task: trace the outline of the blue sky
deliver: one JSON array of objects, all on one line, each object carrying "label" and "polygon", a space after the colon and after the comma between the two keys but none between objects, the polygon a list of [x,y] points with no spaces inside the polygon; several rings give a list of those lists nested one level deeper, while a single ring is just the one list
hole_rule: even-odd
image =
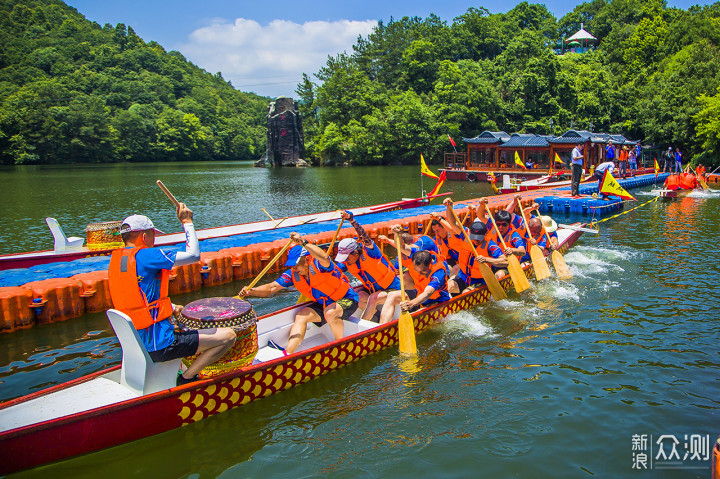
[{"label": "blue sky", "polygon": [[[426,17],[433,12],[448,23],[471,7],[485,7],[493,13],[505,12],[520,2],[514,1],[489,0],[482,3],[451,0],[440,1],[418,0],[354,0],[316,0],[294,1],[278,0],[266,3],[258,0],[176,0],[172,2],[152,0],[65,0],[88,19],[102,25],[124,23],[130,26],[146,41],[155,40],[169,50],[178,50],[195,64],[213,73],[220,71],[238,89],[274,97],[281,95],[295,96],[294,90],[303,73],[313,74],[325,63],[327,56],[350,50],[359,35],[367,35],[378,20],[408,16]],[[543,3],[559,19],[582,2],[552,0]],[[697,2],[686,0],[669,0],[668,5],[686,9]]]}]

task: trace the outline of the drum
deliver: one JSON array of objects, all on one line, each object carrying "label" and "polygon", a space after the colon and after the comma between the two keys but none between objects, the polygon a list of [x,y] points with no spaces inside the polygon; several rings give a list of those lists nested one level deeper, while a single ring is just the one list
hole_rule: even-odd
[{"label": "drum", "polygon": [[86,236],[86,242],[87,246],[90,250],[111,249],[125,247],[119,232],[121,224],[119,221],[113,221],[109,222],[97,223],[90,224],[85,228]]},{"label": "drum", "polygon": [[[190,329],[204,329],[230,327],[235,331],[237,338],[232,348],[225,353],[217,362],[206,367],[199,375],[202,379],[216,376],[251,364],[258,350],[258,342],[256,320],[257,316],[249,302],[236,298],[216,297],[193,301],[184,307],[178,322]],[[182,360],[187,367],[198,357],[196,355]]]}]

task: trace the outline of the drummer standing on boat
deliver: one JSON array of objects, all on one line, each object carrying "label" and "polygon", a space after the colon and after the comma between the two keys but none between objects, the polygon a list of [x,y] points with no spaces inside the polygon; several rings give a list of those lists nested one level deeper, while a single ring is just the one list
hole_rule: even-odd
[{"label": "drummer standing on boat", "polygon": [[[300,346],[306,333],[308,323],[318,323],[319,328],[327,322],[336,340],[344,336],[343,320],[348,319],[358,308],[359,296],[350,285],[347,277],[330,258],[324,250],[302,238],[300,234],[292,231],[290,238],[297,245],[290,249],[285,267],[291,267],[276,280],[250,289],[244,286],[238,295],[244,296],[268,297],[283,289],[294,285],[300,293],[314,300],[312,304],[303,308],[296,314],[287,345],[284,349],[285,354],[291,354]],[[275,344],[271,345],[277,349],[283,348]]]},{"label": "drummer standing on boat", "polygon": [[123,220],[120,230],[126,248],[113,251],[109,268],[109,288],[114,307],[130,317],[149,355],[154,362],[162,362],[202,353],[177,379],[178,386],[198,379],[197,373],[217,360],[234,345],[236,334],[231,328],[219,328],[183,331],[176,331],[170,317],[180,315],[183,306],[172,304],[168,296],[169,271],[174,267],[196,263],[200,258],[199,244],[192,220],[192,211],[181,202],[177,208],[177,216],[185,231],[186,250],[178,252],[172,251],[166,252],[154,247],[156,229],[151,220],[144,215],[132,215]]}]

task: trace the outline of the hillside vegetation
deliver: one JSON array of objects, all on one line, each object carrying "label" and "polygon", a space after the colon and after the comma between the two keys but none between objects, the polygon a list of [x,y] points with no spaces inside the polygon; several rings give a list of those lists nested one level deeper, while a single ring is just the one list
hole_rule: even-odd
[{"label": "hillside vegetation", "polygon": [[124,24],[102,26],[87,20],[73,8],[58,0],[0,0],[0,164],[142,161],[206,160],[256,160],[264,152],[266,115],[268,99],[236,90],[218,74],[213,75],[190,63],[177,51],[166,52],[157,42],[145,42]]},{"label": "hillside vegetation", "polygon": [[[433,162],[442,161],[442,152],[452,151],[447,135],[473,137],[484,130],[559,134],[570,128],[620,133],[648,144],[678,147],[696,161],[720,163],[720,3],[683,10],[669,7],[660,0],[595,0],[580,5],[558,21],[544,6],[523,2],[504,14],[491,14],[483,8],[471,8],[450,23],[436,17],[391,19],[378,25],[367,38],[359,38],[351,53],[332,56],[313,79],[306,74],[297,90],[303,109],[307,151],[320,162],[352,161],[367,164],[384,164],[395,161],[416,162],[421,152]],[[580,29],[581,24],[600,41],[596,51],[582,54],[555,54],[562,40]]]}]

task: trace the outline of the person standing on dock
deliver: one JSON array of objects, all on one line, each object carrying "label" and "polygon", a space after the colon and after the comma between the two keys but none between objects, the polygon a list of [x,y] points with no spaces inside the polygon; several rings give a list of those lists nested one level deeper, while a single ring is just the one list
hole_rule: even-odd
[{"label": "person standing on dock", "polygon": [[609,140],[607,145],[605,149],[605,155],[606,161],[615,161],[617,155],[616,154],[616,150],[615,148],[612,140]]},{"label": "person standing on dock", "polygon": [[583,149],[585,144],[579,142],[572,151],[571,156],[571,196],[575,197],[579,197],[579,184],[581,179],[584,161]]},{"label": "person standing on dock", "polygon": [[359,293],[359,307],[364,310],[361,319],[371,320],[375,313],[378,305],[383,305],[380,316],[380,323],[384,324],[392,320],[395,308],[401,302],[400,283],[396,270],[390,263],[364,229],[354,218],[352,213],[348,211],[343,211],[340,216],[352,225],[358,236],[358,240],[351,238],[347,238],[340,241],[335,261],[342,270],[348,271],[363,283],[363,288]]},{"label": "person standing on dock", "polygon": [[170,270],[174,267],[197,263],[200,258],[200,248],[192,220],[193,212],[182,203],[177,206],[177,216],[185,231],[186,251],[170,251],[166,252],[154,247],[155,229],[151,219],[142,215],[132,215],[124,219],[119,230],[127,248],[115,250],[112,254],[108,274],[108,283],[114,307],[130,316],[147,351],[154,363],[201,354],[177,379],[176,384],[181,385],[198,379],[197,373],[220,358],[234,345],[236,335],[232,328],[223,328],[176,331],[170,318],[181,314],[182,306],[172,305],[167,295]]},{"label": "person standing on dock", "polygon": [[683,156],[679,148],[676,148],[675,153],[675,173],[681,173],[683,172],[682,161]]},{"label": "person standing on dock", "polygon": [[632,176],[634,177],[636,173],[637,167],[638,146],[634,146],[636,147],[631,148],[629,152],[628,158],[630,171]]},{"label": "person standing on dock", "polygon": [[626,177],[628,164],[628,160],[629,154],[627,145],[623,145],[620,151],[619,156],[619,163],[620,177],[624,179]]},{"label": "person standing on dock", "polygon": [[663,173],[666,172],[672,173],[673,165],[675,161],[673,152],[672,147],[667,148],[669,149],[663,154],[664,165],[663,168]]},{"label": "person standing on dock", "polygon": [[[359,296],[350,285],[348,279],[322,248],[309,242],[296,232],[292,232],[289,237],[297,245],[290,249],[285,267],[290,267],[276,281],[252,288],[243,287],[239,294],[242,297],[249,296],[268,297],[287,287],[295,286],[300,293],[313,300],[312,304],[303,308],[296,314],[287,345],[284,349],[285,354],[291,354],[299,347],[303,340],[309,323],[315,323],[319,328],[327,322],[336,340],[344,336],[344,320],[348,319],[358,308]],[[271,346],[282,350],[283,348],[273,343]]]}]

